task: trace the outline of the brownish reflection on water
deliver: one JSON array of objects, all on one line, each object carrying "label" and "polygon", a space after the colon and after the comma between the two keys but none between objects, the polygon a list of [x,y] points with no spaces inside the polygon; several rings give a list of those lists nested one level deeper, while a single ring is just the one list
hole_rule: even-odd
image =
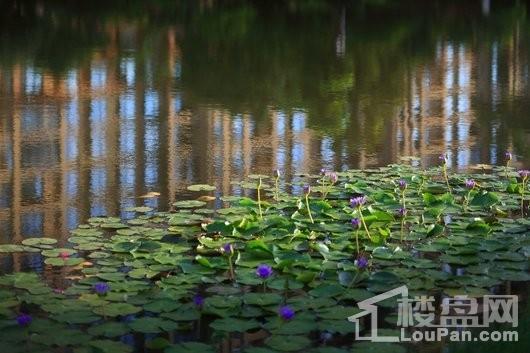
[{"label": "brownish reflection on water", "polygon": [[[448,6],[420,8],[429,20],[414,21],[414,1],[405,1],[402,8],[353,7],[321,1],[327,5],[316,11],[277,6],[269,9],[250,1],[226,7],[203,2],[173,19],[157,22],[160,13],[128,17],[62,16],[41,2],[23,12],[13,4],[14,22],[30,13],[57,33],[55,44],[40,28],[21,39],[15,36],[16,24],[4,31],[0,46],[0,242],[18,241],[31,235],[64,238],[68,230],[93,215],[119,215],[126,206],[145,204],[165,209],[176,199],[190,197],[185,187],[194,183],[217,184],[219,193],[228,194],[234,190],[230,182],[255,172],[268,173],[280,168],[288,181],[297,172],[327,169],[366,168],[396,162],[405,156],[417,156],[423,166],[435,164],[440,153],[448,151],[452,168],[464,168],[477,163],[501,163],[506,148],[518,153],[518,166],[530,162],[528,147],[529,127],[529,28],[524,1],[485,8],[452,2]],[[46,53],[30,47],[66,46]],[[159,198],[142,198],[147,192],[160,192]],[[80,52],[72,60],[69,56],[75,48]],[[69,41],[59,41],[71,31]],[[464,27],[452,32],[454,23]],[[97,38],[87,44],[85,36]],[[26,47],[17,46],[24,38]]]}]

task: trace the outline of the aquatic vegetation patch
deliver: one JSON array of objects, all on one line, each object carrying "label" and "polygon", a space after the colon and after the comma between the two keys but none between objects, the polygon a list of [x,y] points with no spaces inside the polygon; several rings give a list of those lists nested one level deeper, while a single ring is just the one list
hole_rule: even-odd
[{"label": "aquatic vegetation patch", "polygon": [[[255,197],[224,195],[222,209],[208,209],[208,195],[176,202],[172,212],[158,212],[144,206],[127,209],[138,216],[124,220],[113,217],[94,217],[71,232],[67,245],[58,246],[54,238],[29,238],[18,244],[0,244],[0,253],[24,253],[40,257],[45,266],[57,270],[64,269],[69,278],[61,288],[36,273],[16,272],[0,276],[0,341],[4,350],[11,352],[53,352],[65,347],[76,353],[131,352],[137,348],[139,336],[147,349],[168,353],[217,352],[221,344],[228,342],[243,353],[294,352],[402,352],[406,349],[401,345],[357,343],[352,339],[355,325],[346,318],[359,312],[356,302],[404,284],[415,294],[435,294],[480,296],[495,291],[502,291],[506,282],[529,282],[530,224],[527,199],[528,173],[514,170],[510,166],[492,167],[488,174],[450,174],[443,155],[441,167],[425,170],[399,165],[370,170],[355,170],[308,175],[300,184],[281,184],[301,192],[292,194],[280,189],[281,172],[276,172],[272,179],[264,175],[252,175],[237,185],[255,191]],[[188,190],[199,193],[211,193],[216,187],[200,184],[190,186]],[[389,312],[387,322],[393,321],[396,302],[388,301],[381,303]],[[251,333],[255,340],[241,339],[247,333]]]}]

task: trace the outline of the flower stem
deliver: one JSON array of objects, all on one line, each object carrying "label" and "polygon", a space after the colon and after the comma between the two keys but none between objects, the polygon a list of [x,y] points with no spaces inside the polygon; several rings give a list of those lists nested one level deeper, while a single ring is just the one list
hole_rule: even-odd
[{"label": "flower stem", "polygon": [[234,281],[235,279],[235,274],[233,266],[232,259],[233,255],[231,255],[228,257],[229,271],[229,275],[231,280]]},{"label": "flower stem", "polygon": [[326,177],[324,175],[321,180],[322,186],[322,197],[321,195],[322,200],[326,199],[328,192],[328,185],[326,181]]},{"label": "flower stem", "polygon": [[357,229],[355,233],[356,240],[356,244],[357,254],[358,255],[360,251],[359,238],[359,230],[357,226]]},{"label": "flower stem", "polygon": [[404,225],[405,221],[404,216],[401,220],[401,227],[400,242],[403,242],[404,230]]},{"label": "flower stem", "polygon": [[452,190],[450,185],[449,182],[447,170],[447,168],[445,164],[443,166],[443,175],[446,182],[447,187],[450,194],[452,194]]},{"label": "flower stem", "polygon": [[425,184],[425,178],[423,173],[422,171],[421,178],[421,183],[419,187],[418,188],[418,195],[421,196],[422,194],[423,189]]},{"label": "flower stem", "polygon": [[361,207],[359,207],[358,210],[360,215],[361,221],[370,241],[372,241],[372,239],[369,231],[363,216]]},{"label": "flower stem", "polygon": [[313,219],[311,211],[309,205],[309,201],[308,196],[310,195],[306,194],[305,195],[305,199],[306,207],[309,217],[311,221],[311,223],[314,223],[314,219]]},{"label": "flower stem", "polygon": [[469,190],[471,191],[468,191],[467,196],[464,197],[464,211],[468,211],[467,210],[469,203],[471,192],[473,190]]},{"label": "flower stem", "polygon": [[522,181],[521,196],[521,218],[524,218],[524,203],[525,193],[527,178],[523,177]]},{"label": "flower stem", "polygon": [[258,205],[260,218],[263,219],[262,209],[261,204],[261,194],[262,180],[260,176],[257,189],[257,191]]},{"label": "flower stem", "polygon": [[275,179],[275,200],[278,201],[279,199],[279,177],[278,175]]}]

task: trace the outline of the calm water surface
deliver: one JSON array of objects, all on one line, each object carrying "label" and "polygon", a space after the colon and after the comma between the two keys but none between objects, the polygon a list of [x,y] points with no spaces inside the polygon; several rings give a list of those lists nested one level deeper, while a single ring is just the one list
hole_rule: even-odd
[{"label": "calm water surface", "polygon": [[[451,167],[463,169],[478,163],[502,163],[505,149],[516,152],[518,166],[530,166],[530,113],[529,81],[530,27],[529,3],[522,1],[378,1],[274,1],[209,1],[127,1],[88,2],[0,1],[0,242],[18,241],[31,236],[60,237],[92,215],[119,215],[128,206],[146,204],[165,209],[175,200],[190,197],[185,187],[194,183],[216,184],[219,195],[234,192],[230,182],[253,172],[268,173],[280,168],[288,181],[294,173],[325,169],[369,168],[399,161],[404,156],[418,156],[422,166],[434,165],[440,152],[448,151]],[[142,197],[151,192],[161,193],[156,199]]]}]

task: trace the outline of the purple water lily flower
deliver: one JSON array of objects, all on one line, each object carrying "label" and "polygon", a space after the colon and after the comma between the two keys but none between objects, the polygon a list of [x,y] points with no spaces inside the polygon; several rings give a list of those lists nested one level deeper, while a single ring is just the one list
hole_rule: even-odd
[{"label": "purple water lily flower", "polygon": [[234,252],[234,248],[232,244],[230,243],[225,243],[221,248],[221,252],[222,252],[227,255],[232,255]]},{"label": "purple water lily flower", "polygon": [[333,172],[330,172],[326,173],[327,178],[329,179],[332,184],[334,184],[338,181],[338,177],[337,173]]},{"label": "purple water lily flower", "polygon": [[400,217],[405,217],[407,215],[408,211],[407,209],[402,207],[397,210],[397,215]]},{"label": "purple water lily flower", "polygon": [[355,260],[355,266],[360,270],[366,269],[364,268],[368,267],[368,259],[362,255]]},{"label": "purple water lily flower", "polygon": [[304,194],[308,195],[309,193],[310,195],[311,189],[310,185],[307,184],[303,186],[303,190]]},{"label": "purple water lily flower", "polygon": [[525,170],[519,170],[518,172],[519,176],[523,179],[527,179],[530,175],[530,170],[523,169]]},{"label": "purple water lily flower", "polygon": [[398,186],[400,190],[404,190],[406,189],[408,185],[406,181],[404,179],[400,179],[398,182]]},{"label": "purple water lily flower", "polygon": [[204,297],[203,297],[199,294],[195,294],[193,297],[193,302],[195,306],[200,308],[201,307],[204,305],[204,301],[205,301]]},{"label": "purple water lily flower", "polygon": [[264,279],[266,279],[272,275],[273,271],[271,266],[265,264],[261,264],[257,267],[256,271],[256,275],[261,278]]},{"label": "purple water lily flower", "polygon": [[95,283],[92,288],[93,288],[94,292],[99,295],[104,295],[110,290],[110,286],[106,283],[104,282],[97,282],[99,283]]},{"label": "purple water lily flower", "polygon": [[294,318],[295,314],[295,312],[291,307],[287,306],[281,306],[279,310],[279,315],[283,320],[288,321]]},{"label": "purple water lily flower", "polygon": [[18,315],[16,319],[17,322],[19,326],[24,327],[26,327],[30,325],[32,321],[32,317],[28,314],[23,313],[19,315]]},{"label": "purple water lily flower", "polygon": [[476,182],[472,179],[468,179],[467,181],[466,179],[465,185],[467,189],[474,189],[476,186]]},{"label": "purple water lily flower", "polygon": [[361,196],[353,198],[350,199],[350,204],[352,208],[357,208],[362,206],[366,203],[367,199],[367,197],[363,195],[364,196]]},{"label": "purple water lily flower", "polygon": [[359,218],[353,218],[351,221],[351,223],[354,229],[355,228],[360,228],[361,224],[361,222]]},{"label": "purple water lily flower", "polygon": [[507,161],[511,161],[513,158],[513,156],[511,152],[507,151],[505,153],[505,158]]}]

